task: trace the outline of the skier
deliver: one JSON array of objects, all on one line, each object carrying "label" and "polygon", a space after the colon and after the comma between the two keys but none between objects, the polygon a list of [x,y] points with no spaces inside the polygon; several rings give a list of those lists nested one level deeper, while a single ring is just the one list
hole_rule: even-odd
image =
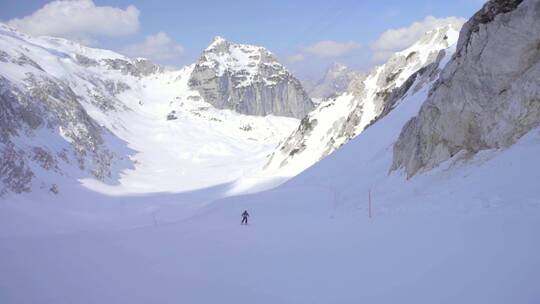
[{"label": "skier", "polygon": [[244,210],[244,211],[241,216],[242,216],[242,220],[241,224],[243,224],[247,225],[248,223],[248,217],[250,216],[248,212],[246,211],[248,210]]}]

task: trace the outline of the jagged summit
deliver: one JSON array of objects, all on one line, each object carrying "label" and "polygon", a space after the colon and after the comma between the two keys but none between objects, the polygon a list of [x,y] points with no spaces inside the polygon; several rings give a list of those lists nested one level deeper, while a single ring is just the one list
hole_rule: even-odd
[{"label": "jagged summit", "polygon": [[396,53],[397,56],[401,55],[412,56],[411,53],[421,53],[424,55],[429,54],[434,51],[437,51],[441,49],[441,47],[446,47],[450,44],[455,43],[458,39],[460,28],[455,24],[448,24],[448,25],[437,27],[431,30],[426,32],[421,38],[412,45],[404,50]]},{"label": "jagged summit", "polygon": [[309,95],[313,98],[321,101],[330,97],[344,93],[348,88],[351,83],[364,75],[361,72],[352,70],[347,66],[338,62],[333,62],[328,68],[322,78],[313,86],[309,92]]},{"label": "jagged summit", "polygon": [[219,45],[226,44],[229,42],[224,38],[220,36],[214,36],[211,42],[207,48],[204,50],[209,51],[219,46]]},{"label": "jagged summit", "polygon": [[348,69],[348,67],[344,64],[338,62],[334,62],[329,66],[328,71],[342,71],[346,69]]},{"label": "jagged summit", "polygon": [[203,52],[197,64],[197,65],[210,68],[215,71],[217,76],[222,76],[227,70],[231,73],[241,74],[246,77],[238,77],[240,81],[233,83],[237,87],[248,86],[254,82],[260,81],[270,85],[275,83],[268,77],[261,77],[263,76],[260,70],[262,65],[271,66],[275,68],[275,75],[270,76],[284,76],[287,72],[285,68],[278,62],[269,51],[262,47],[245,44],[237,44],[227,41],[221,37],[216,36],[211,43]]},{"label": "jagged summit", "polygon": [[226,39],[222,37],[217,35],[218,36],[214,36],[212,40],[212,44],[217,43],[227,42],[226,41]]},{"label": "jagged summit", "polygon": [[220,109],[231,109],[243,114],[256,115],[275,115],[302,118],[313,108],[313,103],[301,86],[300,82],[275,58],[272,53],[263,47],[246,44],[238,44],[227,41],[221,37],[216,36],[211,43],[202,53],[195,66],[189,82],[190,86],[199,92],[205,101]]}]

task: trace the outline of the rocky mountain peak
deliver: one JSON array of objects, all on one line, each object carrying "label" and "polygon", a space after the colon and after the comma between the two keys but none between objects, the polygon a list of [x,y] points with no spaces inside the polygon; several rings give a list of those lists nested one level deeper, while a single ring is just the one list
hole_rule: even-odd
[{"label": "rocky mountain peak", "polygon": [[313,103],[304,91],[299,81],[274,57],[272,53],[263,47],[245,44],[235,44],[217,36],[212,42],[202,53],[194,68],[189,81],[190,87],[199,92],[205,101],[220,109],[230,109],[244,114],[257,115],[267,115],[272,114],[280,116],[288,116],[300,118],[306,115],[313,107]]},{"label": "rocky mountain peak", "polygon": [[337,62],[333,62],[328,69],[327,72],[338,72],[343,71],[347,69],[349,68],[345,65],[341,63]]},{"label": "rocky mountain peak", "polygon": [[223,51],[227,51],[229,43],[227,40],[220,36],[214,36],[211,42],[205,50],[205,52],[210,52],[214,51],[215,52]]},{"label": "rocky mountain peak", "polygon": [[217,44],[221,43],[226,42],[226,39],[222,38],[224,37],[218,36],[214,36],[212,40],[212,44]]},{"label": "rocky mountain peak", "polygon": [[362,73],[353,70],[343,64],[338,62],[334,62],[329,66],[324,75],[309,91],[310,96],[319,100],[323,100],[343,93],[347,90],[350,84],[356,79],[362,76]]}]

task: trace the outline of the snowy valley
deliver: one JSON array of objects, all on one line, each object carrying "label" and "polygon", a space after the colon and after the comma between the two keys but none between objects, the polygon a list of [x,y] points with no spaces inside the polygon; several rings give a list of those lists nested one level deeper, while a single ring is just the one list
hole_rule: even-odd
[{"label": "snowy valley", "polygon": [[[322,103],[314,102],[296,78],[263,47],[233,43],[217,36],[194,64],[174,71],[141,58],[132,59],[110,51],[86,47],[66,39],[29,36],[3,24],[0,28],[0,246],[0,302],[5,303],[389,303],[537,303],[540,299],[540,187],[540,0],[490,0],[463,25],[451,23],[430,29],[418,40],[366,74],[327,76],[314,96],[324,97]],[[239,225],[243,209],[250,211],[249,225]],[[337,82],[335,95],[326,91]]]},{"label": "snowy valley", "polygon": [[143,59],[130,59],[110,51],[88,48],[76,43],[56,38],[32,38],[3,25],[2,30],[2,106],[4,120],[2,166],[4,175],[1,193],[39,192],[41,196],[54,188],[54,192],[61,192],[63,184],[79,178],[85,186],[97,191],[111,194],[193,190],[232,181],[259,167],[278,142],[296,126],[298,121],[289,117],[244,115],[228,110],[217,110],[188,85],[196,66],[189,66],[176,71],[168,71]]}]

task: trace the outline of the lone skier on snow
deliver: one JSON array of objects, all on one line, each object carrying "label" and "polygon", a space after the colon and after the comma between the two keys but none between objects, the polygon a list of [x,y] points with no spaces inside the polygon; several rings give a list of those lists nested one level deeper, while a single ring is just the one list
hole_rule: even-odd
[{"label": "lone skier on snow", "polygon": [[247,225],[248,223],[248,217],[250,216],[248,212],[246,211],[248,210],[244,210],[244,211],[241,216],[242,216],[242,220],[241,224]]}]

